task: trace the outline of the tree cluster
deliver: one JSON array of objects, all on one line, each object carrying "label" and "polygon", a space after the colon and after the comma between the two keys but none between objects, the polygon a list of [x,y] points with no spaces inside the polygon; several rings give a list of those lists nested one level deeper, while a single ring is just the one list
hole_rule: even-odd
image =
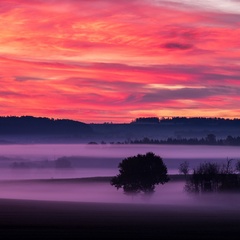
[{"label": "tree cluster", "polygon": [[235,169],[232,165],[232,159],[227,160],[226,164],[221,164],[206,162],[202,163],[197,167],[193,170],[193,174],[188,177],[185,188],[188,192],[199,193],[207,192],[230,191],[240,191],[240,180],[239,176],[240,170],[240,161],[236,162]]},{"label": "tree cluster", "polygon": [[135,120],[130,123],[134,124],[158,124],[160,121],[161,120],[157,117],[139,117],[141,118],[136,118]]}]

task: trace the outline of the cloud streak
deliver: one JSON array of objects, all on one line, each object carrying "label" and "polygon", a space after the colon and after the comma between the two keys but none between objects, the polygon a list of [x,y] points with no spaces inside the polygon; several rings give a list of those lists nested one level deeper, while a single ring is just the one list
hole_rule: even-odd
[{"label": "cloud streak", "polygon": [[167,49],[178,50],[187,50],[192,48],[193,46],[191,44],[187,44],[174,42],[169,42],[164,44],[163,43],[162,47]]}]

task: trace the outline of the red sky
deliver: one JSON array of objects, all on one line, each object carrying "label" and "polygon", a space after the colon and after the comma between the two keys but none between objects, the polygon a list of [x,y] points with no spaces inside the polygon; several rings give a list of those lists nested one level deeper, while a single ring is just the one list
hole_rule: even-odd
[{"label": "red sky", "polygon": [[240,118],[240,0],[210,0],[206,1],[178,0],[50,0],[0,0],[0,116],[13,116],[27,115],[74,119],[85,122],[129,122],[137,117],[150,116],[164,117],[185,116]]}]

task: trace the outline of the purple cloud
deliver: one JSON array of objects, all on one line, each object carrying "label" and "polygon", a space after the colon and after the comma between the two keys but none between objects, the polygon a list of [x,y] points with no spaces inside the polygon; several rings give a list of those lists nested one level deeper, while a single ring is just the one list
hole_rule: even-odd
[{"label": "purple cloud", "polygon": [[192,48],[194,47],[190,44],[188,44],[173,42],[169,42],[164,44],[163,43],[162,47],[167,49],[176,50],[187,50]]}]

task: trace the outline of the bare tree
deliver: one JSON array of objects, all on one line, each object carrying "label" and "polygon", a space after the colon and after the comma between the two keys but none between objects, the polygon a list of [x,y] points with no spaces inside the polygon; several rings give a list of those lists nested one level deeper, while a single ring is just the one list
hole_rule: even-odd
[{"label": "bare tree", "polygon": [[179,169],[179,173],[180,173],[184,174],[185,178],[189,172],[190,168],[189,166],[189,162],[188,161],[184,161],[184,162],[180,164]]},{"label": "bare tree", "polygon": [[239,175],[240,173],[240,160],[238,160],[235,166],[236,171]]},{"label": "bare tree", "polygon": [[222,165],[221,174],[233,174],[234,172],[233,168],[232,167],[232,163],[233,159],[227,159],[227,160],[226,164],[224,164]]}]

